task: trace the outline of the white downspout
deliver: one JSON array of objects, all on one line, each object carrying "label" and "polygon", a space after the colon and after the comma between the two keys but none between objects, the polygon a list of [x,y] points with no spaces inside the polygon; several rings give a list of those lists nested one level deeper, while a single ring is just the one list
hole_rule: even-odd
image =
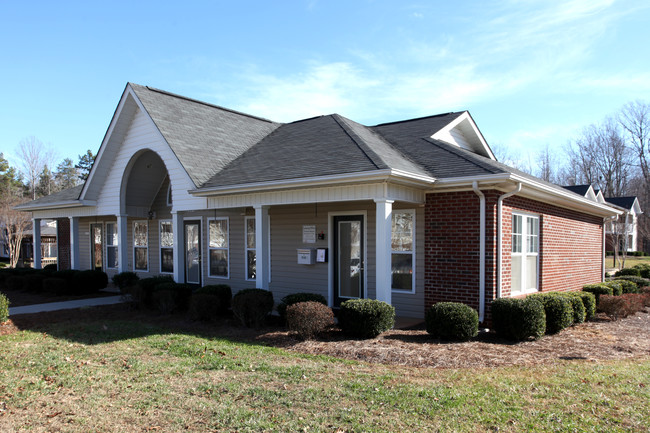
[{"label": "white downspout", "polygon": [[504,200],[520,192],[522,188],[522,183],[518,181],[516,189],[512,191],[502,195],[498,198],[497,205],[498,218],[497,243],[497,292],[496,297],[501,299],[502,277],[502,204]]},{"label": "white downspout", "polygon": [[473,181],[472,186],[473,190],[480,200],[480,263],[479,274],[480,272],[479,281],[479,321],[481,324],[484,320],[485,302],[485,256],[486,244],[485,240],[486,228],[485,207],[486,207],[484,194],[479,189],[477,181]]}]

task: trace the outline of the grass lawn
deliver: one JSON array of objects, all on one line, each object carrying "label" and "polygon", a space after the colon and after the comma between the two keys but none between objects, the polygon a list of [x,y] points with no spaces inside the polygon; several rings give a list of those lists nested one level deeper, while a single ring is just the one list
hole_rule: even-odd
[{"label": "grass lawn", "polygon": [[221,431],[254,432],[427,432],[497,432],[647,432],[650,424],[650,358],[602,363],[566,361],[544,366],[489,369],[430,369],[360,363],[319,356],[309,356],[220,336],[218,327],[201,327],[201,332],[188,332],[159,320],[104,319],[52,323],[0,337],[0,431],[71,432]]},{"label": "grass lawn", "polygon": [[[650,264],[650,256],[626,256],[625,267],[628,268],[632,267],[638,264]],[[606,256],[606,267],[618,267],[614,260],[614,256]]]}]

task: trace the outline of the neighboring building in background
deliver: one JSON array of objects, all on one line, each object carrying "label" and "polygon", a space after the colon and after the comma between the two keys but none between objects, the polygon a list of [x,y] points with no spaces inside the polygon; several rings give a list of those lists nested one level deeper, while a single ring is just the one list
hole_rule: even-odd
[{"label": "neighboring building in background", "polygon": [[482,321],[488,317],[491,299],[538,292],[576,290],[588,283],[601,282],[604,272],[604,221],[622,212],[499,163],[467,110],[367,127],[336,114],[286,123],[278,123],[148,87],[128,83],[121,98],[85,185],[24,204],[17,208],[32,212],[34,220],[56,219],[58,223],[58,263],[60,268],[103,269],[110,275],[133,270],[143,277],[166,273],[179,282],[200,285],[224,283],[236,290],[254,287],[272,290],[277,300],[292,292],[322,293],[333,308],[350,298],[375,298],[394,305],[399,316],[422,317],[429,306],[438,301],[461,301],[477,309]]}]

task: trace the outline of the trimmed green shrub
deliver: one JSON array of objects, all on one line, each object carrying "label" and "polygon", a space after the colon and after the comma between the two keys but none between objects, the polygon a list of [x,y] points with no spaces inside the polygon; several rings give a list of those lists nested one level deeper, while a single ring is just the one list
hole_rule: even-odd
[{"label": "trimmed green shrub", "polygon": [[623,287],[621,283],[618,281],[610,280],[602,283],[602,284],[612,288],[613,294],[614,296],[618,296],[622,294],[623,292]]},{"label": "trimmed green shrub", "polygon": [[544,294],[544,296],[558,296],[563,297],[569,300],[573,309],[573,323],[583,323],[586,318],[586,309],[584,304],[581,298],[577,296],[577,292],[549,292]]},{"label": "trimmed green shrub", "polygon": [[175,311],[183,311],[189,309],[190,298],[192,294],[192,289],[189,285],[176,283],[177,282],[162,282],[153,286],[151,296],[152,306],[157,310],[163,313],[171,313]]},{"label": "trimmed green shrub", "polygon": [[643,287],[645,287],[650,286],[650,280],[644,278],[633,276],[620,276],[622,277],[617,277],[613,279],[617,281],[623,280],[630,281],[636,284],[639,289]]},{"label": "trimmed green shrub", "polygon": [[394,326],[395,310],[393,306],[381,301],[370,299],[352,299],[341,303],[339,313],[339,325],[344,332],[350,335],[362,338],[374,338],[380,334],[390,329]]},{"label": "trimmed green shrub", "polygon": [[18,275],[10,275],[5,281],[5,289],[11,291],[18,291],[23,290],[24,284],[24,276]]},{"label": "trimmed green shrub", "polygon": [[36,273],[32,274],[28,274],[23,276],[23,290],[34,293],[39,293],[43,291],[43,282],[46,276],[41,273]]},{"label": "trimmed green shrub", "polygon": [[71,284],[74,277],[74,276],[80,271],[71,269],[67,269],[65,270],[61,270],[57,271],[52,274],[52,277],[65,279],[66,280]]},{"label": "trimmed green shrub", "polygon": [[244,326],[257,328],[261,327],[264,323],[268,314],[272,312],[274,304],[272,292],[262,289],[244,289],[235,294],[232,301],[232,310],[234,315],[241,321]]},{"label": "trimmed green shrub", "polygon": [[632,267],[638,269],[641,277],[646,279],[650,279],[650,264],[642,263],[644,264],[639,264]]},{"label": "trimmed green shrub", "polygon": [[195,291],[195,295],[201,293],[209,294],[213,295],[217,297],[217,305],[214,306],[217,310],[217,314],[224,314],[230,309],[232,300],[232,291],[230,286],[225,284],[217,284],[215,285],[207,285],[200,288]]},{"label": "trimmed green shrub", "polygon": [[280,302],[277,307],[277,310],[280,316],[284,320],[286,320],[286,310],[288,306],[301,302],[318,302],[322,304],[327,306],[327,301],[323,295],[311,293],[302,292],[298,293],[290,294],[282,298]]},{"label": "trimmed green shrub", "polygon": [[320,302],[309,301],[290,304],[286,309],[286,317],[287,325],[290,331],[295,332],[303,339],[309,339],[323,332],[335,323],[332,309]]},{"label": "trimmed green shrub", "polygon": [[44,267],[43,270],[50,271],[57,271],[58,267],[59,266],[55,263],[51,263],[53,264],[49,264]]},{"label": "trimmed green shrub", "polygon": [[51,277],[43,280],[43,290],[46,292],[53,293],[57,295],[63,295],[69,292],[67,280],[60,278]]},{"label": "trimmed green shrub", "polygon": [[634,268],[624,268],[616,272],[615,275],[616,277],[621,276],[635,276],[640,277],[640,270],[637,268],[632,267]]},{"label": "trimmed green shrub", "polygon": [[599,297],[602,295],[613,295],[613,289],[606,285],[599,283],[597,284],[590,284],[583,286],[582,290],[586,292],[592,293],[595,297],[597,306],[599,302]]},{"label": "trimmed green shrub", "polygon": [[426,311],[425,318],[427,332],[433,336],[448,340],[455,340],[466,341],[478,335],[478,315],[477,311],[465,304],[452,302],[440,302],[433,305]]},{"label": "trimmed green shrub", "polygon": [[[640,289],[637,285],[637,284],[632,281],[630,281],[626,279],[622,279],[618,278],[619,279],[615,279],[615,282],[621,285],[622,289],[622,294],[629,293],[639,293]],[[627,277],[622,277],[625,278]]]},{"label": "trimmed green shrub", "polygon": [[544,306],[546,317],[546,334],[554,334],[572,325],[573,323],[574,313],[572,305],[572,301],[565,296],[561,296],[546,294],[536,294],[528,296],[540,300]]},{"label": "trimmed green shrub", "polygon": [[139,280],[136,284],[124,290],[131,296],[132,303],[138,308],[154,308],[152,295],[157,285],[169,283],[174,283],[173,277],[168,276],[154,276]]},{"label": "trimmed green shrub", "polygon": [[546,333],[546,316],[543,304],[540,301],[533,298],[528,297],[523,299],[507,298],[500,298],[491,302],[491,307],[492,327],[499,335],[505,338],[518,341],[525,340],[529,338],[539,339]]},{"label": "trimmed green shrub", "polygon": [[126,288],[135,285],[140,279],[138,275],[134,272],[126,271],[128,272],[122,272],[117,274],[112,277],[112,281],[120,290],[122,294],[126,293]]},{"label": "trimmed green shrub", "polygon": [[0,323],[2,323],[6,322],[9,318],[9,308],[10,302],[8,298],[2,293],[0,293]]},{"label": "trimmed green shrub", "polygon": [[217,319],[221,314],[221,306],[219,296],[213,293],[207,292],[202,293],[198,291],[191,295],[189,310],[189,316],[192,320],[209,321]]},{"label": "trimmed green shrub", "polygon": [[580,297],[581,300],[585,309],[585,320],[591,320],[595,316],[596,310],[596,296],[592,293],[585,291],[579,291],[577,292],[571,292],[576,296]]},{"label": "trimmed green shrub", "polygon": [[98,292],[102,289],[106,288],[108,284],[108,278],[106,273],[100,270],[86,270],[82,271],[78,271],[74,276],[72,280],[73,288],[75,294],[89,294]]}]

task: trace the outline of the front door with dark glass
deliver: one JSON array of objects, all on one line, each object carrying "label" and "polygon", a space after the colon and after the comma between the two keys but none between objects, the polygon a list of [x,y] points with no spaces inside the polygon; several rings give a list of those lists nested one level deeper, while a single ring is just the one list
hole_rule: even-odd
[{"label": "front door with dark glass", "polygon": [[201,285],[201,244],[200,221],[184,221],[184,242],[185,264],[185,280],[186,284]]},{"label": "front door with dark glass", "polygon": [[99,270],[103,270],[103,231],[101,222],[96,224],[91,224],[91,251],[92,269]]},{"label": "front door with dark glass", "polygon": [[364,267],[365,263],[364,250],[364,215],[346,215],[344,216],[335,216],[333,221],[334,231],[334,306],[338,307],[344,301],[350,299],[363,298],[365,293]]}]

